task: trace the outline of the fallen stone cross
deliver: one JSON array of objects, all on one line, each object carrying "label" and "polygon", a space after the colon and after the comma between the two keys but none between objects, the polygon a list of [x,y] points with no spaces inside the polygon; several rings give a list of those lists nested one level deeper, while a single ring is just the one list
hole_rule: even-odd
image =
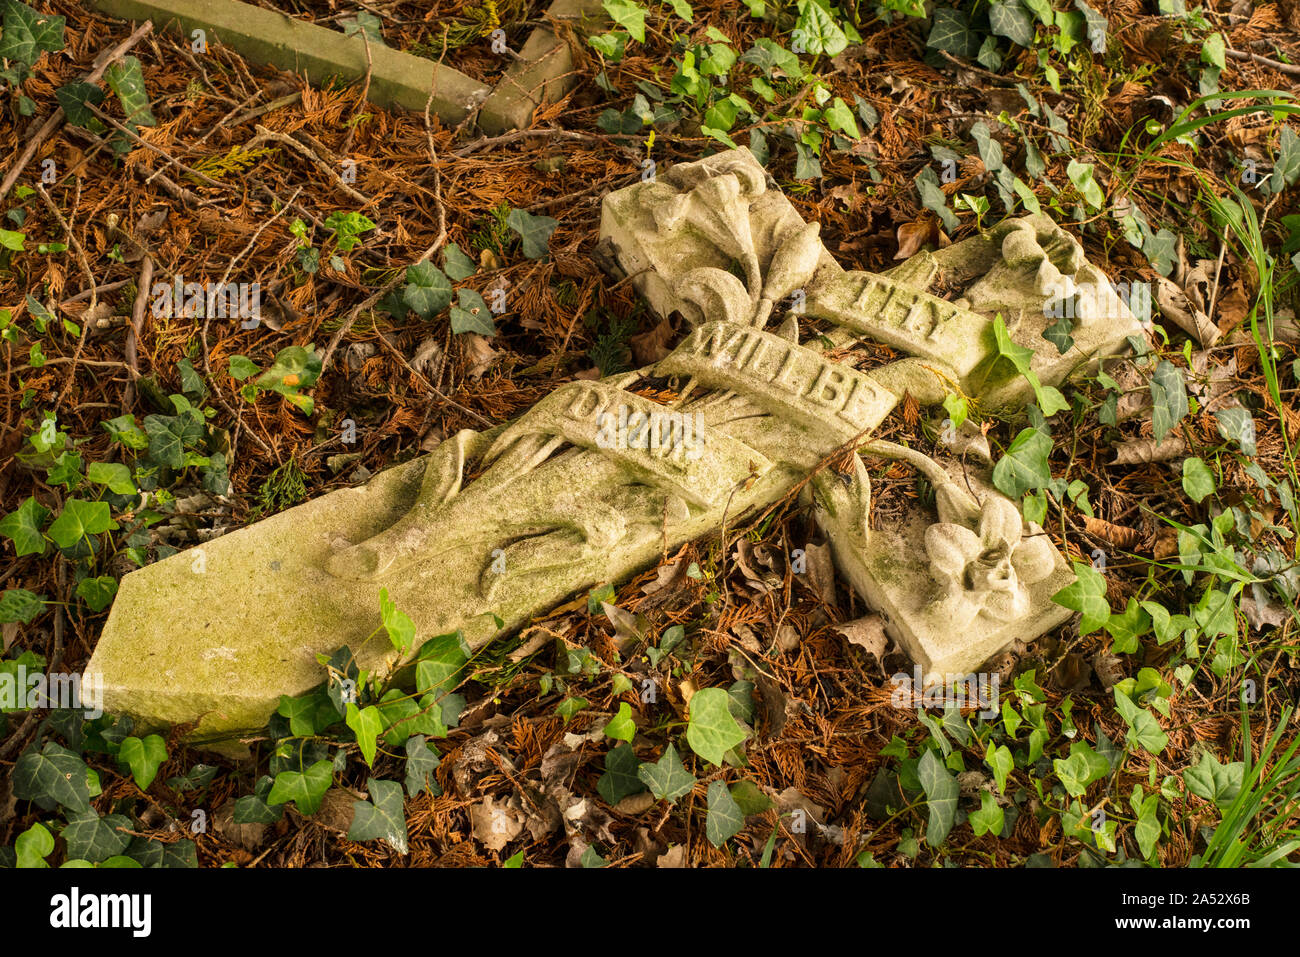
[{"label": "fallen stone cross", "polygon": [[[260,728],[283,694],[299,695],[322,681],[316,655],[349,645],[366,668],[395,663],[391,649],[365,640],[380,626],[379,591],[384,587],[423,638],[458,630],[477,648],[600,583],[622,581],[654,564],[667,549],[710,534],[802,487],[829,539],[839,569],[930,680],[968,673],[1014,640],[1031,640],[1070,616],[1050,596],[1073,579],[1069,566],[1039,527],[981,477],[913,450],[872,440],[872,433],[907,394],[927,406],[958,390],[988,406],[1021,406],[1032,397],[1027,380],[1000,358],[995,325],[1034,354],[1031,367],[1043,384],[1060,384],[1072,371],[1118,351],[1142,327],[1071,238],[1044,216],[1007,221],[984,235],[911,259],[885,275],[843,270],[746,149],[676,166],[655,179],[614,192],[605,198],[598,258],[631,281],[659,314],[681,313],[693,328],[669,355],[651,367],[597,381],[564,384],[515,421],[484,431],[462,430],[426,456],[382,472],[363,487],[337,491],[126,575],[87,671],[102,677],[106,709],[170,723],[197,722],[198,734],[213,736]],[[871,478],[862,455],[897,459],[922,473],[936,489],[934,509],[917,506],[887,529],[869,529]],[[1042,339],[1052,301],[1092,288],[1065,355]],[[837,360],[826,350],[864,338],[889,345],[907,357],[864,371]],[[853,462],[847,475],[822,466],[837,452]],[[808,334],[814,320],[828,321],[830,331]],[[802,307],[777,315],[791,298]]]},{"label": "fallen stone cross", "polygon": [[396,106],[422,113],[433,89],[431,109],[443,119],[456,124],[477,110],[477,123],[484,131],[494,134],[517,128],[526,128],[536,106],[557,101],[575,84],[571,47],[549,24],[591,22],[604,15],[598,0],[555,0],[546,12],[547,23],[536,27],[494,89],[441,63],[325,27],[237,0],[91,0],[91,5],[107,15],[173,28],[188,40],[201,30],[205,43],[221,42],[251,61],[302,74],[312,83],[322,85],[336,76],[354,82],[368,76],[367,97],[382,108]]}]

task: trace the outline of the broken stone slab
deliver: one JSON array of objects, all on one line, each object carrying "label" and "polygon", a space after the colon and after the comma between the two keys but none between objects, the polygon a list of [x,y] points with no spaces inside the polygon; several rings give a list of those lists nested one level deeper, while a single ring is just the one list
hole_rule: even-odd
[{"label": "broken stone slab", "polygon": [[514,62],[499,81],[480,109],[478,124],[486,133],[496,134],[527,127],[535,109],[540,105],[556,102],[575,85],[577,78],[574,74],[575,63],[567,34],[578,24],[591,24],[604,19],[601,0],[554,0],[544,15],[548,21],[570,27],[558,34],[550,24],[534,29]]},{"label": "broken stone slab", "polygon": [[810,487],[818,524],[827,531],[838,568],[872,609],[882,616],[886,631],[921,670],[923,683],[949,685],[1017,640],[1027,641],[1067,621],[1073,612],[1050,599],[1074,580],[1074,573],[1040,526],[1023,520],[1017,505],[993,488],[987,478],[890,443],[870,443],[864,452],[905,461],[928,479],[936,491],[933,509],[910,501],[902,515],[869,530],[865,518],[870,512],[870,474],[859,458],[848,486],[838,476],[818,474]]},{"label": "broken stone slab", "polygon": [[[367,73],[366,43],[359,35],[351,36],[236,0],[90,0],[92,7],[111,16],[172,27],[188,40],[195,29],[205,30],[207,43],[220,42],[252,61],[305,75],[312,83],[320,85],[337,76],[349,81],[361,80]],[[430,108],[447,121],[458,122],[479,107],[491,92],[489,87],[449,67],[372,41],[369,45],[370,67],[369,100],[379,106],[397,106],[423,114],[432,84],[435,91]]]},{"label": "broken stone slab", "polygon": [[[383,472],[361,488],[337,492],[126,575],[87,671],[105,688],[105,709],[171,723],[191,723],[206,738],[261,727],[283,694],[302,694],[323,680],[315,658],[348,644],[367,668],[398,663],[380,631],[379,589],[413,620],[419,640],[458,630],[474,649],[602,582],[621,582],[681,544],[696,540],[786,497],[817,474],[824,522],[842,569],[868,602],[890,616],[893,634],[929,670],[971,671],[1012,639],[1031,640],[1069,613],[1050,603],[1065,562],[1033,528],[1012,534],[1013,504],[988,490],[978,502],[945,492],[937,516],[918,515],[895,539],[869,531],[869,481],[859,455],[847,488],[822,468],[827,460],[862,443],[907,394],[926,406],[941,403],[970,365],[969,355],[936,349],[864,371],[832,359],[818,334],[801,342],[799,313],[772,320],[777,305],[802,288],[811,302],[845,275],[819,242],[817,224],[804,224],[744,149],[673,168],[651,194],[632,186],[647,217],[632,221],[627,189],[606,198],[607,250],[660,309],[680,309],[695,327],[671,353],[653,367],[594,382],[568,382],[511,423],[483,432],[461,431],[425,457]],[[897,295],[926,305],[935,298],[892,279]],[[880,319],[877,315],[848,314],[849,335]],[[939,467],[917,452],[907,459],[936,481]],[[896,342],[922,345],[927,337],[905,325]],[[965,626],[940,635],[940,625],[961,619]],[[967,309],[960,322],[990,321]],[[666,380],[677,398],[660,402]]]},{"label": "broken stone slab", "polygon": [[[338,491],[130,573],[123,580],[87,672],[103,680],[105,709],[172,724],[197,722],[196,735],[209,739],[262,727],[282,694],[304,694],[323,679],[316,657],[348,644],[366,669],[397,663],[379,630],[379,590],[384,587],[423,638],[459,630],[474,649],[602,582],[622,581],[659,560],[664,547],[673,548],[717,530],[726,519],[779,500],[847,436],[871,431],[902,398],[898,372],[872,379],[854,373],[850,389],[831,388],[833,365],[819,353],[768,333],[719,325],[682,344],[677,368],[725,366],[734,333],[769,337],[777,343],[751,371],[763,399],[706,392],[677,411],[625,390],[642,375],[563,386],[512,424],[482,433],[461,432],[421,459],[382,472],[362,488]],[[838,417],[840,426],[810,433],[807,424]],[[808,396],[808,387],[819,380],[828,386]],[[763,415],[764,406],[790,415]]]}]

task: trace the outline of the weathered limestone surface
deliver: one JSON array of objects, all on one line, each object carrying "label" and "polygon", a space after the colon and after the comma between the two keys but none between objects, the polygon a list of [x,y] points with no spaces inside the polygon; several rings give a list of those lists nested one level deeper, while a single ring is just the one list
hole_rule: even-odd
[{"label": "weathered limestone surface", "polygon": [[[907,265],[887,278],[842,270],[745,149],[690,163],[606,197],[602,227],[603,258],[629,276],[659,312],[680,311],[694,327],[672,353],[653,367],[602,380],[565,384],[514,422],[481,433],[463,430],[423,458],[384,472],[363,488],[337,492],[125,576],[89,670],[103,674],[107,708],[171,722],[199,721],[200,733],[217,734],[260,727],[281,693],[300,694],[321,681],[315,656],[348,643],[355,651],[379,627],[378,594],[382,586],[415,623],[420,639],[458,629],[477,647],[601,582],[624,580],[681,543],[704,536],[788,494],[831,455],[864,442],[907,393],[923,404],[938,404],[953,388],[986,389],[1000,401],[1024,400],[1017,383],[993,366],[990,276],[1005,289],[998,303],[1014,338],[1035,348],[1044,379],[1060,382],[1073,366],[1094,361],[1136,323],[1120,303],[1114,316],[1097,316],[1065,362],[1032,340],[1053,283],[1089,275],[1070,237],[1042,221],[1012,221],[990,235]],[[1025,525],[1016,506],[973,475],[955,482],[941,464],[915,451],[873,442],[862,453],[902,459],[936,486],[936,509],[919,509],[889,529],[869,530],[870,476],[860,455],[846,481],[824,469],[807,488],[845,578],[886,618],[890,632],[930,677],[969,672],[1013,639],[1030,640],[1069,616],[1049,598],[1071,579],[1066,563],[1036,526]],[[878,337],[911,357],[862,372],[829,357],[821,335],[800,340],[804,315],[836,322],[831,341]],[[390,660],[384,638],[361,648],[366,667]],[[666,406],[637,393],[672,383],[679,398]],[[793,296],[806,310],[773,320],[777,305]],[[924,290],[955,285],[962,298],[951,303]]]},{"label": "weathered limestone surface", "polygon": [[[367,70],[366,44],[360,36],[347,35],[237,0],[90,0],[92,6],[108,15],[137,21],[152,20],[160,29],[172,24],[187,40],[194,29],[205,29],[208,43],[221,42],[252,60],[306,75],[311,82],[320,85],[337,76],[347,81],[363,79]],[[447,66],[373,42],[370,46],[371,75],[368,97],[379,106],[397,106],[423,113],[435,75],[435,94],[430,108],[444,119],[457,122],[481,105],[491,92],[487,86]]]}]

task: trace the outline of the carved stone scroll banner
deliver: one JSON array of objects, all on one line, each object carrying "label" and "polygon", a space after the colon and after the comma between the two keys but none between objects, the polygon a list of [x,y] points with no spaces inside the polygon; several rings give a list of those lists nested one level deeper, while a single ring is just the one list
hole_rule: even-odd
[{"label": "carved stone scroll banner", "polygon": [[[842,270],[748,152],[736,150],[672,168],[663,177],[606,196],[600,250],[609,266],[628,275],[659,313],[682,312],[693,328],[657,365],[601,381],[564,384],[515,421],[484,432],[461,431],[428,455],[379,474],[363,487],[335,492],[126,575],[87,671],[102,676],[106,709],[154,721],[197,724],[196,735],[208,739],[262,727],[282,694],[302,694],[322,680],[316,656],[348,644],[366,668],[395,663],[386,639],[366,641],[379,627],[380,588],[412,619],[421,639],[459,629],[472,648],[510,632],[598,583],[624,581],[682,543],[708,535],[804,485],[846,580],[885,617],[891,633],[930,678],[966,673],[1015,639],[1030,640],[1069,617],[1049,596],[1071,579],[1067,564],[1038,527],[1024,524],[1016,507],[975,475],[955,483],[945,467],[918,452],[872,441],[871,433],[907,394],[933,405],[958,388],[996,404],[1024,402],[1027,392],[996,360],[991,315],[1000,311],[1014,340],[1035,349],[1034,368],[1045,383],[1060,383],[1074,367],[1095,362],[1141,328],[1117,296],[1081,319],[1070,354],[1040,348],[1046,301],[1097,279],[1072,239],[1044,219],[1017,220],[936,254],[921,254],[885,276]],[[925,475],[937,490],[934,511],[916,510],[886,530],[869,530],[870,476],[860,455],[848,477],[817,467],[850,444],[864,445],[863,455],[896,458]],[[864,371],[836,360],[828,349],[865,337],[891,345],[909,357]],[[800,314],[772,315],[791,296],[830,327],[801,340]],[[958,289],[952,301],[930,293]]]}]

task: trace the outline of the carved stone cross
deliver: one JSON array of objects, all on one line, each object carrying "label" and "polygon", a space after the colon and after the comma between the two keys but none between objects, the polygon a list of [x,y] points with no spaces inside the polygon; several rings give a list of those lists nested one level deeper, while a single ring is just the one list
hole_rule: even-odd
[{"label": "carved stone cross", "polygon": [[[999,358],[992,316],[1000,314],[1013,342],[1034,349],[1033,370],[1048,385],[1118,349],[1141,326],[1072,239],[1043,216],[1007,221],[986,235],[912,258],[886,275],[843,271],[746,149],[675,167],[659,178],[606,196],[600,252],[608,266],[627,275],[660,315],[679,311],[693,328],[672,353],[652,367],[601,380],[563,385],[514,422],[481,432],[463,430],[424,457],[385,471],[362,487],[335,492],[126,575],[88,671],[102,676],[106,709],[172,723],[199,721],[198,734],[215,737],[264,725],[281,694],[302,694],[322,680],[316,654],[359,645],[379,626],[379,588],[412,618],[421,638],[460,629],[471,648],[518,627],[601,582],[620,582],[654,564],[667,550],[704,536],[802,488],[827,534],[839,569],[930,679],[967,673],[1014,640],[1032,640],[1070,615],[1049,599],[1073,574],[1044,534],[979,476],[870,436],[907,393],[927,405],[960,391],[988,407],[1024,404],[1029,383]],[[869,530],[870,477],[855,448],[907,463],[925,476],[937,491],[934,510],[918,507],[888,528]],[[1063,355],[1042,338],[1048,305],[1063,296],[1081,303],[1072,349]],[[865,337],[908,356],[864,371],[836,359],[834,350]],[[358,654],[364,668],[392,659],[372,641]],[[853,464],[847,476],[823,466],[838,452]],[[831,331],[811,334],[800,321],[827,320]],[[774,315],[788,298],[796,309]]]}]

